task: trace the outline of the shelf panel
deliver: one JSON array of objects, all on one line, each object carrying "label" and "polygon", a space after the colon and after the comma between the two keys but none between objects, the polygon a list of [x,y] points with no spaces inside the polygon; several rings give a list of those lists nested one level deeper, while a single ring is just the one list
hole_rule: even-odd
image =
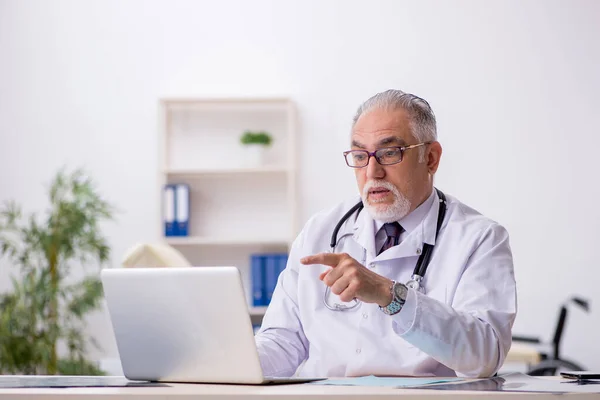
[{"label": "shelf panel", "polygon": [[239,167],[241,168],[219,168],[177,169],[167,169],[162,172],[172,177],[176,177],[188,176],[190,177],[208,175],[237,175],[260,174],[283,173],[287,173],[291,171],[287,166],[262,166],[261,167],[247,168]]},{"label": "shelf panel", "polygon": [[179,103],[184,104],[211,104],[215,103],[229,105],[227,104],[246,103],[265,103],[269,104],[274,103],[281,103],[286,104],[290,102],[290,99],[285,97],[211,97],[204,98],[186,97],[166,97],[159,100],[166,104],[175,104]]},{"label": "shelf panel", "polygon": [[259,307],[250,307],[249,310],[249,314],[253,316],[257,316],[264,315],[267,309],[267,306],[261,306]]},{"label": "shelf panel", "polygon": [[174,246],[187,246],[210,245],[235,245],[239,246],[250,245],[274,245],[287,246],[290,242],[284,239],[266,238],[233,238],[217,237],[195,236],[188,237],[164,237],[163,240],[168,244]]},{"label": "shelf panel", "polygon": [[289,99],[281,98],[243,98],[221,99],[217,98],[211,99],[199,99],[173,98],[171,99],[164,99],[160,102],[171,112],[184,111],[209,112],[276,112],[285,113],[289,111],[290,103]]}]

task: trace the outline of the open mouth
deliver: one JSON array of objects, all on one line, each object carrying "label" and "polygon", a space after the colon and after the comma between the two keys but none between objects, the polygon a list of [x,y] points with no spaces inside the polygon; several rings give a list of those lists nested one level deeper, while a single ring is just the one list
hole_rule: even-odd
[{"label": "open mouth", "polygon": [[390,190],[386,189],[382,187],[375,187],[377,188],[372,188],[368,193],[369,197],[371,197],[377,199],[385,197],[390,193]]}]

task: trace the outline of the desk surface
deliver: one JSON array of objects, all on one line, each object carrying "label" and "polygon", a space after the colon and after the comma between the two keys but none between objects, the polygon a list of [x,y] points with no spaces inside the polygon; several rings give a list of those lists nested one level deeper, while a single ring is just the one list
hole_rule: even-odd
[{"label": "desk surface", "polygon": [[[303,384],[268,386],[228,385],[182,384],[169,384],[169,387],[123,387],[101,388],[31,389],[0,389],[0,400],[17,399],[55,400],[62,399],[75,400],[124,399],[128,400],[141,399],[159,400],[168,399],[184,400],[191,399],[217,399],[222,400],[267,398],[271,400],[276,399],[318,399],[337,400],[362,399],[379,399],[400,396],[407,399],[427,400],[432,399],[438,400],[481,399],[493,397],[500,397],[504,399],[520,399],[534,395],[536,400],[556,399],[556,394],[546,393],[498,392],[448,391],[409,389],[400,389],[384,387],[333,386]],[[600,399],[600,394],[585,394],[567,394],[568,399]]]}]

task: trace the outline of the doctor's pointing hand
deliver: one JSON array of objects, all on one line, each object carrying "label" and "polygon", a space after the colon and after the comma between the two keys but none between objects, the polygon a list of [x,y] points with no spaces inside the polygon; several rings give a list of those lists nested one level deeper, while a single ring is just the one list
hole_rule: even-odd
[{"label": "doctor's pointing hand", "polygon": [[356,298],[365,303],[376,303],[381,307],[385,307],[391,303],[393,297],[391,291],[393,285],[393,281],[369,270],[349,255],[344,253],[340,254],[336,253],[321,253],[302,258],[300,262],[305,265],[313,265],[317,264],[329,266],[333,268],[320,274],[318,278],[331,288],[332,293],[338,295],[342,301],[349,302]]}]

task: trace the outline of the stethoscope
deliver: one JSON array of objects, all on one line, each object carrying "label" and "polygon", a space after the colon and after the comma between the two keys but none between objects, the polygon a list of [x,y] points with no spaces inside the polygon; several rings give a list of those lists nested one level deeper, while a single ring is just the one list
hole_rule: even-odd
[{"label": "stethoscope", "polygon": [[[424,242],[422,252],[417,262],[410,280],[405,285],[424,294],[424,287],[422,283],[430,261],[434,246]],[[361,200],[343,215],[335,227],[333,231],[330,243],[331,253],[335,252],[335,248],[338,243],[338,233],[342,225],[356,212],[358,216],[364,207],[362,200]],[[355,304],[348,305],[336,303],[332,306],[327,301],[330,293],[330,289],[328,285],[325,290],[323,301],[326,307],[333,311],[345,311],[353,309],[360,305],[360,300],[354,299],[351,303]],[[446,198],[443,192],[436,188],[435,189],[439,198],[439,205],[436,232],[436,240],[441,228],[447,209],[447,203]]]}]

